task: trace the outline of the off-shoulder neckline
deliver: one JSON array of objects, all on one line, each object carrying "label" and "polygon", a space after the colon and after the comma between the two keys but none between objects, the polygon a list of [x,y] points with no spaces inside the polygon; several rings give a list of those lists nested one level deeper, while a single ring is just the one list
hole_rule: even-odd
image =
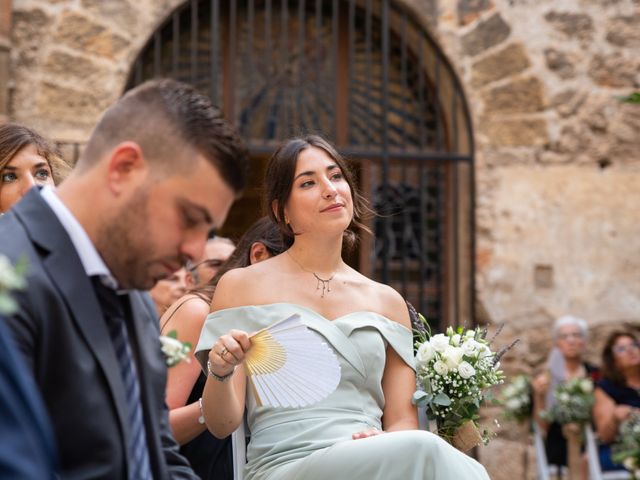
[{"label": "off-shoulder neckline", "polygon": [[251,308],[272,307],[282,305],[292,306],[307,311],[324,320],[333,323],[358,314],[372,314],[394,325],[410,332],[411,332],[408,328],[396,321],[392,320],[385,316],[377,312],[365,310],[360,310],[352,312],[330,319],[319,312],[309,307],[300,304],[289,302],[274,302],[272,303],[231,307],[214,311],[213,314],[222,312],[231,311],[239,309]]}]

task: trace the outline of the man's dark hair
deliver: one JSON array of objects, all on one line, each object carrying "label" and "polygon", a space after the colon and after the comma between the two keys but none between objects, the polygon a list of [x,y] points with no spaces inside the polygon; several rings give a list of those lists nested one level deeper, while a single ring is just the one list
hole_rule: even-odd
[{"label": "man's dark hair", "polygon": [[128,92],[106,111],[93,132],[85,150],[76,167],[82,170],[90,168],[108,151],[121,142],[134,141],[141,147],[147,161],[168,171],[181,171],[191,166],[189,159],[197,153],[203,156],[217,168],[225,182],[237,193],[245,187],[249,160],[247,148],[234,127],[224,120],[219,110],[213,106],[208,98],[189,85],[170,79],[161,79],[146,82]]}]

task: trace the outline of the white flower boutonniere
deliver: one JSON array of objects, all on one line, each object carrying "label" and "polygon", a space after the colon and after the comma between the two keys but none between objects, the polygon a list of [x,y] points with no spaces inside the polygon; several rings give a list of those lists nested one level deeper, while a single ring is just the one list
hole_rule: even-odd
[{"label": "white flower boutonniere", "polygon": [[164,335],[160,336],[161,348],[165,356],[167,366],[171,367],[176,365],[182,361],[190,362],[189,353],[191,352],[192,346],[189,342],[181,342],[177,337],[177,330],[173,330]]},{"label": "white flower boutonniere", "polygon": [[26,260],[20,260],[14,267],[6,256],[0,254],[0,314],[10,314],[16,311],[18,306],[11,294],[11,290],[17,290],[24,289],[26,285],[25,277],[26,267]]}]

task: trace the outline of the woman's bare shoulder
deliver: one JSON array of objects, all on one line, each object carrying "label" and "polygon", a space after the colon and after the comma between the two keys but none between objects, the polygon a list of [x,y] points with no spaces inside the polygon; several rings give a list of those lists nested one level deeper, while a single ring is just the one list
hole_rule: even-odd
[{"label": "woman's bare shoulder", "polygon": [[[373,280],[354,270],[352,271],[352,280],[356,289],[359,290],[361,298],[368,299],[367,303],[373,311],[382,315],[387,318],[395,321],[408,328],[411,328],[408,308],[404,299],[395,289],[388,285]],[[372,304],[371,299],[377,299]]]}]

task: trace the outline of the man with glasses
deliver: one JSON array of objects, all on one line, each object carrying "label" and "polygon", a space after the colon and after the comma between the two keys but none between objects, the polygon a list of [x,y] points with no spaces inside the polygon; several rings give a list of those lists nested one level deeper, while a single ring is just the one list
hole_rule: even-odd
[{"label": "man with glasses", "polygon": [[188,262],[186,280],[187,288],[194,288],[202,286],[208,283],[215,275],[221,266],[231,255],[235,249],[234,243],[228,238],[217,236],[208,240],[205,249],[203,256],[195,262]]}]

